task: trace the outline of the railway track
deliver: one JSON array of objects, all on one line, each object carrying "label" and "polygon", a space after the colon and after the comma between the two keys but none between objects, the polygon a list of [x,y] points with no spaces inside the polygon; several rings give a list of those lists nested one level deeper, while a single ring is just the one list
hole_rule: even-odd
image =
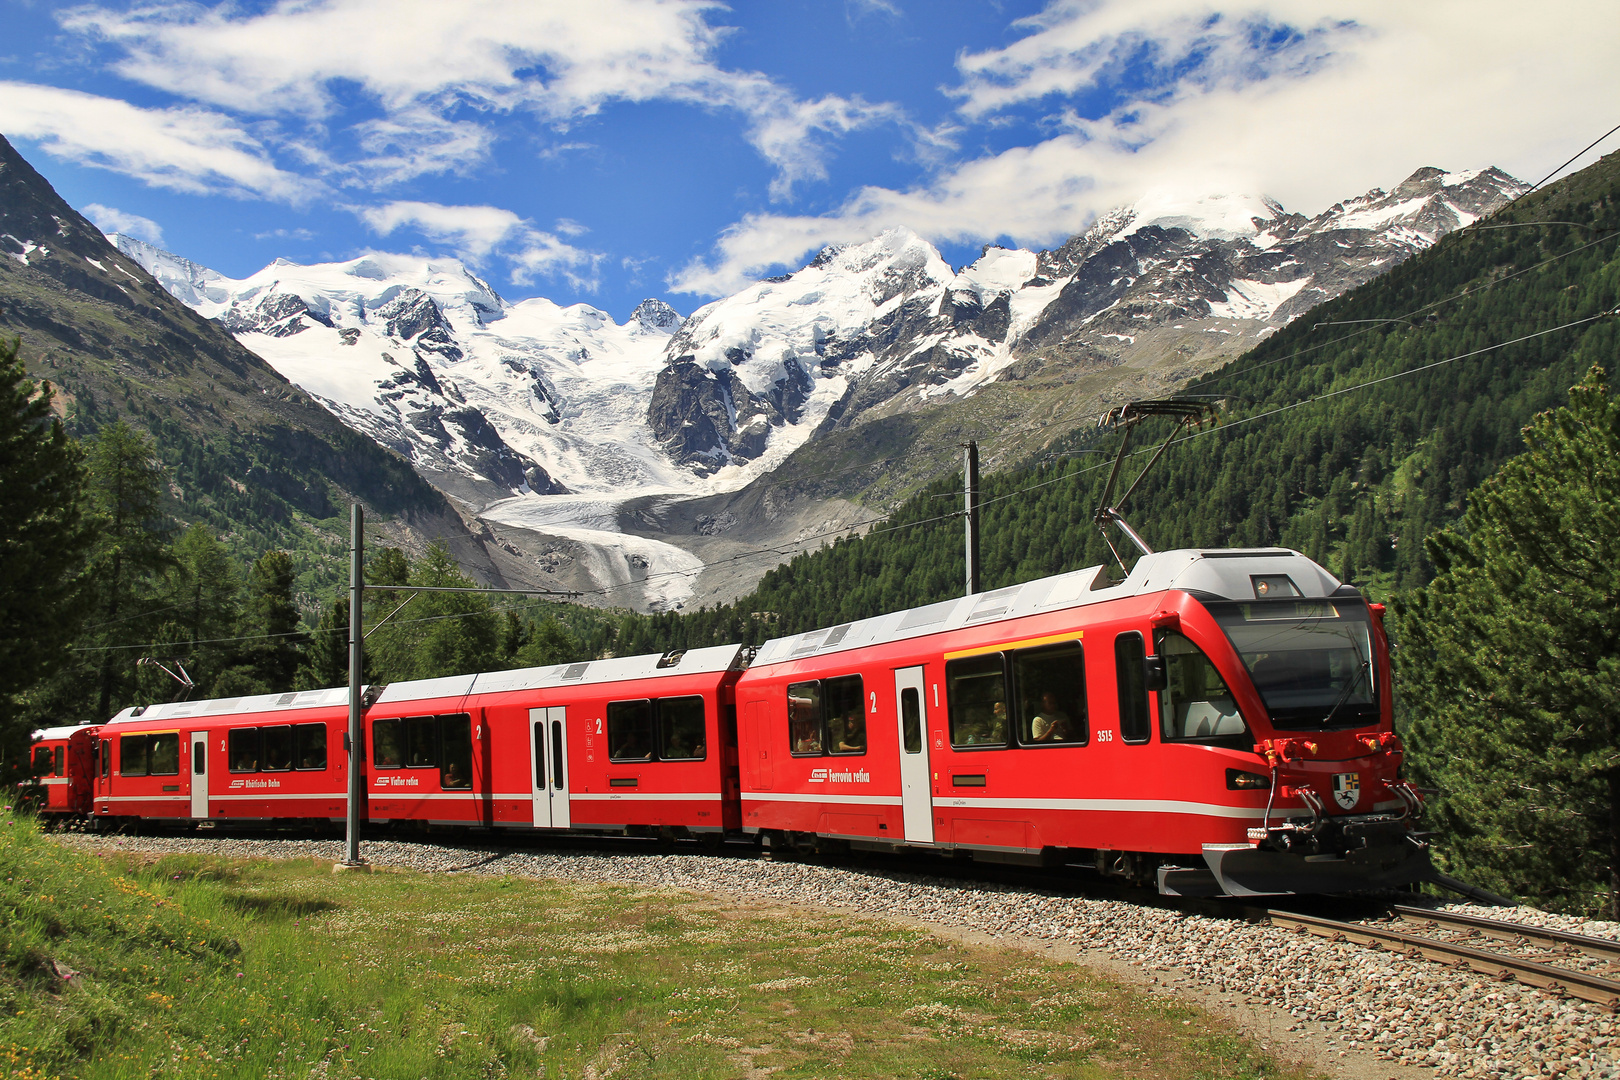
[{"label": "railway track", "polygon": [[[1421,933],[1385,926],[1339,921],[1296,912],[1268,909],[1264,916],[1275,927],[1417,956],[1505,980],[1511,979],[1553,993],[1582,999],[1620,1011],[1620,982],[1595,972],[1564,966],[1540,958],[1480,947],[1469,942],[1484,937],[1511,943],[1521,950],[1537,950],[1568,959],[1579,953],[1612,963],[1620,959],[1620,942],[1481,917],[1392,904],[1391,911],[1400,920],[1427,931]],[[1433,935],[1438,931],[1467,939],[1459,941]]]}]

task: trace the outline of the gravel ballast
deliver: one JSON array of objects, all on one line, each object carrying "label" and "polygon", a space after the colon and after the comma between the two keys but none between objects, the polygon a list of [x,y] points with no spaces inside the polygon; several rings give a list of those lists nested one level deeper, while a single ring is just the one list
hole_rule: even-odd
[{"label": "gravel ballast", "polygon": [[[1434,1070],[1434,1075],[1515,1080],[1550,1077],[1620,1079],[1620,1022],[1605,1008],[1423,960],[1232,919],[1212,918],[1117,900],[1055,894],[1026,887],[958,881],[915,873],[695,854],[611,853],[507,847],[496,843],[447,845],[368,840],[362,854],[375,866],[431,872],[466,872],[648,886],[737,895],[749,900],[828,905],[879,917],[902,917],[1008,940],[1052,942],[1083,949],[1099,949],[1171,989],[1218,995],[1225,1003],[1280,1008],[1291,1020],[1288,1032],[1326,1039],[1339,1053]],[[208,854],[237,858],[343,858],[341,841],[219,836],[100,837],[65,833],[59,840],[80,849]],[[1620,939],[1620,926],[1521,909],[1488,909],[1490,917]]]}]

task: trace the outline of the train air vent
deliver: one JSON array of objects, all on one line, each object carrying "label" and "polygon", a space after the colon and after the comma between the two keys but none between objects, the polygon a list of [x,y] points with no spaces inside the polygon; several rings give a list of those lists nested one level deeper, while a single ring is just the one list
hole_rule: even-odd
[{"label": "train air vent", "polygon": [[958,602],[955,599],[910,611],[903,617],[898,626],[898,630],[907,630],[940,624],[947,618]]},{"label": "train air vent", "polygon": [[132,708],[131,717],[137,717],[143,715],[146,710],[147,710],[148,706],[143,705]]},{"label": "train air vent", "polygon": [[236,711],[238,705],[242,699],[240,698],[229,698],[225,699],[219,699],[210,703],[206,711],[210,713],[223,713]]},{"label": "train air vent", "polygon": [[852,624],[843,624],[830,630],[825,641],[821,643],[823,649],[840,643],[845,637],[851,628]]},{"label": "train air vent", "polygon": [[564,681],[575,681],[581,679],[589,666],[588,662],[569,665],[564,671],[561,677]]},{"label": "train air vent", "polygon": [[821,645],[826,635],[826,631],[817,631],[805,635],[801,638],[799,643],[790,654],[790,657],[800,657],[815,652]]},{"label": "train air vent", "polygon": [[286,693],[279,696],[275,704],[278,706],[286,706],[291,704],[298,695],[295,693]]},{"label": "train air vent", "polygon": [[981,596],[977,605],[965,620],[971,622],[1002,615],[1008,611],[1022,586],[1015,586],[986,593]]}]

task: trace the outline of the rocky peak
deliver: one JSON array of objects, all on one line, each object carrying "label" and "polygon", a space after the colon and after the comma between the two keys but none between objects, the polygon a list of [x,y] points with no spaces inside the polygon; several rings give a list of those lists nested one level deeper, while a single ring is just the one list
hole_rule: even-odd
[{"label": "rocky peak", "polygon": [[434,300],[423,292],[414,288],[405,288],[373,312],[373,318],[384,323],[389,336],[408,341],[434,329],[445,330],[446,325],[442,311]]},{"label": "rocky peak", "polygon": [[661,300],[649,298],[642,301],[631,313],[630,321],[645,331],[671,334],[678,330],[684,319],[673,307]]}]

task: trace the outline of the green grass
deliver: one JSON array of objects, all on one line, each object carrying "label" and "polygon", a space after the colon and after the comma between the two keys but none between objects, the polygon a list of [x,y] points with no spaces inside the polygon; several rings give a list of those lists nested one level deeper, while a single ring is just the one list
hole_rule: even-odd
[{"label": "green grass", "polygon": [[[65,850],[21,820],[0,827],[4,969],[0,976],[0,1077],[378,1077],[740,1077],[761,1068],[781,1077],[1278,1077],[1301,1076],[1201,1013],[1087,973],[1010,950],[964,946],[874,920],[720,901],[671,891],[464,875],[332,875],[326,863],[86,856]],[[52,964],[82,973],[64,983]]]}]

